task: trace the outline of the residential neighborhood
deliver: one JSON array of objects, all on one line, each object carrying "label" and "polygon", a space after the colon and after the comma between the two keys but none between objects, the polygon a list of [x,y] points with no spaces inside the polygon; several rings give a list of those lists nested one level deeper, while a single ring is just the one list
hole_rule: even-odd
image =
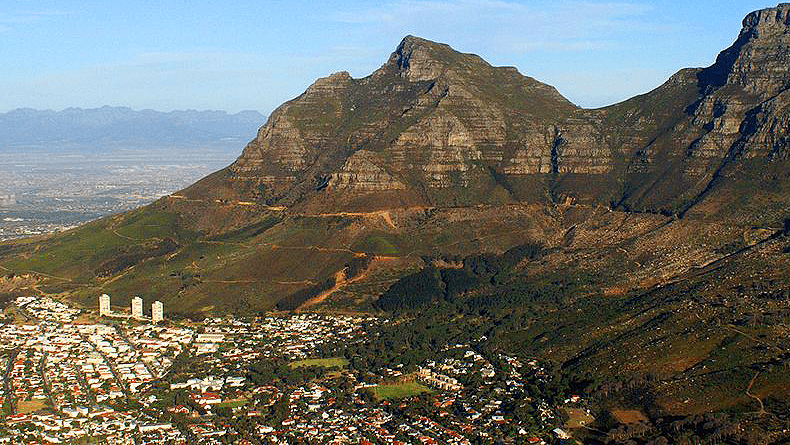
[{"label": "residential neighborhood", "polygon": [[[515,416],[510,406],[531,398],[524,387],[547,376],[539,363],[506,356],[486,357],[469,345],[446,345],[441,356],[425,361],[412,370],[403,364],[373,369],[359,369],[346,357],[332,355],[340,347],[371,338],[388,319],[357,315],[286,314],[251,318],[208,318],[198,322],[187,321],[158,323],[108,310],[109,296],[101,296],[96,311],[81,310],[44,296],[16,298],[6,309],[6,323],[0,324],[0,337],[5,375],[0,394],[5,417],[0,425],[0,443],[69,443],[86,437],[116,444],[193,443],[300,443],[465,444],[493,442],[507,437],[509,443],[546,443],[567,433],[550,431],[557,426],[558,407],[536,399],[536,422]],[[133,300],[137,312],[142,301]],[[578,397],[571,403],[582,406]]]}]

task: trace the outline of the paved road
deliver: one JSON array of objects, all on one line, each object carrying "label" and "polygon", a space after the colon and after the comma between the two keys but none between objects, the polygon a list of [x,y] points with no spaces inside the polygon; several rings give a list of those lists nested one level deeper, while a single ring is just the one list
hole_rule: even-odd
[{"label": "paved road", "polygon": [[92,406],[96,406],[97,404],[96,398],[95,394],[89,385],[85,376],[81,369],[76,365],[73,364],[73,370],[77,378],[78,382],[90,400]]},{"label": "paved road", "polygon": [[126,383],[120,376],[115,365],[115,362],[106,354],[98,349],[95,344],[88,339],[86,335],[82,335],[82,339],[90,344],[94,351],[98,352],[104,359],[107,363],[118,385],[122,390],[124,394],[128,402],[130,398],[130,392]]},{"label": "paved road", "polygon": [[48,352],[45,352],[40,360],[38,365],[44,388],[45,393],[48,401],[51,407],[60,412],[60,407],[56,405],[53,397],[50,383],[47,378],[45,370],[46,370],[46,364],[48,356]]},{"label": "paved road", "polygon": [[7,395],[8,403],[10,407],[10,414],[15,414],[16,408],[16,404],[14,399],[13,390],[11,383],[11,379],[10,375],[13,368],[13,364],[21,349],[17,348],[12,351],[9,357],[4,375],[4,380],[3,382],[5,394]]},{"label": "paved road", "polygon": [[[116,331],[119,335],[133,350],[138,351],[138,349],[131,341],[128,337],[125,330],[120,327],[116,325],[115,328]],[[154,378],[158,378],[157,373],[151,368],[149,364],[141,359],[138,359],[138,363],[142,363],[146,369]]]}]

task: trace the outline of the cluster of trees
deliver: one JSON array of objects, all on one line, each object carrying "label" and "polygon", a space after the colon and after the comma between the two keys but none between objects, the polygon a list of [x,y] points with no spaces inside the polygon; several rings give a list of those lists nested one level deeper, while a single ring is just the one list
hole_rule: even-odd
[{"label": "cluster of trees", "polygon": [[541,244],[531,243],[513,247],[501,255],[485,254],[466,257],[461,260],[462,268],[444,268],[435,266],[435,258],[424,258],[426,265],[422,270],[404,277],[392,285],[377,301],[377,306],[386,311],[400,311],[424,307],[439,300],[453,301],[463,294],[487,284],[500,284],[509,281],[509,275],[515,266],[525,260],[534,260],[543,256],[544,250]]},{"label": "cluster of trees", "polygon": [[15,300],[19,297],[25,294],[20,291],[15,290],[11,292],[0,292],[0,307],[4,307]]},{"label": "cluster of trees", "polygon": [[323,375],[325,371],[323,367],[312,366],[291,367],[287,362],[280,360],[267,359],[253,363],[249,368],[247,376],[254,384],[260,386],[271,385],[278,382],[287,385],[295,385],[315,379]]},{"label": "cluster of trees", "polygon": [[367,270],[373,260],[373,256],[369,254],[362,255],[364,256],[355,257],[345,265],[344,269],[344,273],[347,279],[356,278]]},{"label": "cluster of trees", "polygon": [[775,443],[781,442],[771,442],[768,433],[763,429],[754,425],[748,427],[737,419],[737,416],[726,413],[711,413],[681,417],[668,417],[623,424],[614,419],[610,412],[603,412],[596,420],[596,427],[605,429],[606,433],[588,438],[585,443],[597,444],[648,445],[663,445],[674,444],[693,445],[705,443],[715,444],[722,443],[756,444]]}]

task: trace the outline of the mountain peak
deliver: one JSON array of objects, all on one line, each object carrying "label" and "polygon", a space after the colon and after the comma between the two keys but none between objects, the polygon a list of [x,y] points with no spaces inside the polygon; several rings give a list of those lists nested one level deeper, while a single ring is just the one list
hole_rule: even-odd
[{"label": "mountain peak", "polygon": [[740,86],[747,93],[763,97],[773,96],[786,87],[790,81],[790,72],[787,68],[787,61],[790,57],[790,3],[781,3],[775,7],[755,11],[744,17],[742,30],[733,45],[721,52],[718,56],[715,64],[699,73],[702,90],[721,87],[727,84]]},{"label": "mountain peak", "polygon": [[396,53],[401,53],[405,51],[409,52],[415,49],[422,49],[430,51],[442,50],[447,51],[453,51],[449,45],[442,43],[436,42],[423,38],[411,35],[406,35],[401,41],[396,49]]},{"label": "mountain peak", "polygon": [[476,55],[461,53],[446,44],[434,42],[423,38],[407,35],[402,40],[391,56],[387,64],[399,71],[401,75],[411,81],[434,80],[438,78],[449,69],[473,66],[490,66],[483,59]]},{"label": "mountain peak", "polygon": [[775,7],[767,8],[755,11],[746,16],[743,21],[743,29],[742,33],[758,33],[753,37],[757,37],[766,33],[786,33],[790,26],[790,3],[781,3]]}]

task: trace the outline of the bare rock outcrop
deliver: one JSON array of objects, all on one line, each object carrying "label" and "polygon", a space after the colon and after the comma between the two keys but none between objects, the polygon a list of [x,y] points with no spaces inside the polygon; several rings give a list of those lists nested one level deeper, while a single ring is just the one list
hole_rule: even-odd
[{"label": "bare rock outcrop", "polygon": [[602,109],[587,110],[576,107],[552,88],[509,67],[493,67],[476,55],[460,53],[446,45],[411,36],[405,37],[383,66],[364,79],[354,79],[344,71],[318,80],[301,95],[278,108],[237,160],[220,178],[231,185],[211,184],[211,194],[224,193],[229,198],[289,206],[318,206],[339,211],[362,205],[361,210],[378,210],[393,205],[390,199],[377,200],[376,194],[402,190],[411,204],[450,205],[502,202],[556,203],[569,200],[632,210],[684,215],[718,189],[738,187],[735,182],[754,175],[756,166],[742,164],[749,159],[775,163],[787,160],[788,98],[785,91],[790,82],[790,3],[748,14],[736,42],[719,55],[715,64],[705,69],[683,69],[651,92]]}]

